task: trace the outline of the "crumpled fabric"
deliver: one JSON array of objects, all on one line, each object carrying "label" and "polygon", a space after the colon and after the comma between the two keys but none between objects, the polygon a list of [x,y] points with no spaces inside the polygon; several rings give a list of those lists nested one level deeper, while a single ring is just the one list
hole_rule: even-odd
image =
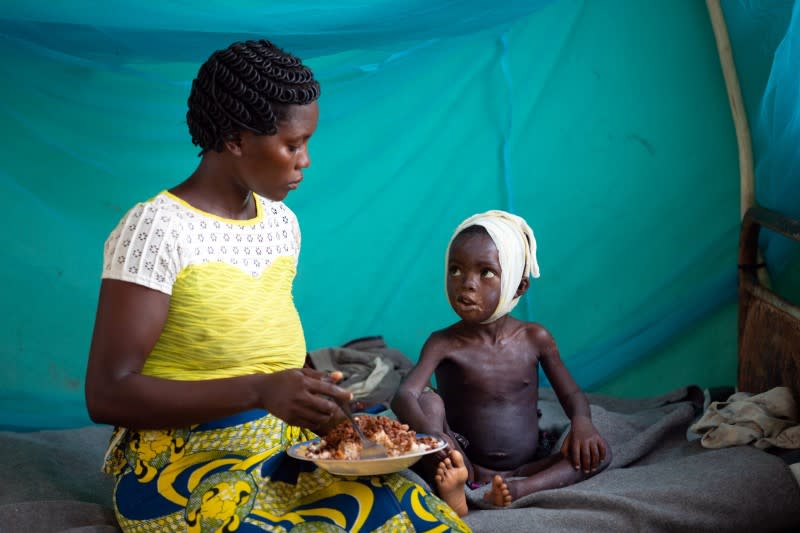
[{"label": "crumpled fabric", "polygon": [[401,381],[413,367],[413,362],[398,350],[388,346],[380,335],[353,340],[340,347],[323,348],[309,352],[308,356],[316,369],[324,372],[341,371],[345,377],[338,385],[352,392],[354,401],[358,403],[359,408],[365,408],[381,404],[388,406]]},{"label": "crumpled fabric", "polygon": [[775,447],[786,449],[800,449],[800,425],[798,425],[798,407],[788,387],[777,387],[759,394],[740,392],[731,395],[726,402],[712,402],[702,417],[689,428],[692,432],[702,435],[700,444],[707,448],[720,448],[739,445],[751,445],[760,449]]}]

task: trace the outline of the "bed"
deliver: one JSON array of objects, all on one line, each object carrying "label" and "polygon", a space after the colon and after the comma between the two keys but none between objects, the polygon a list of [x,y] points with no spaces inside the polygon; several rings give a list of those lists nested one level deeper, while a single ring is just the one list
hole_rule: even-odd
[{"label": "bed", "polygon": [[761,207],[753,207],[748,210],[743,220],[740,240],[739,263],[739,311],[738,342],[739,350],[738,389],[760,393],[774,386],[787,386],[793,391],[796,401],[800,402],[800,307],[789,302],[771,290],[764,275],[765,264],[759,261],[757,243],[762,228],[766,228],[800,243],[800,221],[793,220],[778,213]]},{"label": "bed", "polygon": [[[511,508],[495,509],[482,501],[483,488],[467,493],[473,508],[466,520],[476,532],[594,531],[787,531],[800,529],[800,485],[789,464],[792,455],[781,456],[748,445],[707,450],[688,429],[707,406],[699,389],[689,386],[657,396],[632,400],[588,394],[595,423],[615,451],[612,467],[594,478],[569,487],[537,493],[514,502]],[[0,531],[37,531],[118,532],[111,507],[111,480],[98,471],[110,431],[107,427],[95,426],[77,429],[26,433],[0,432]],[[749,209],[741,226],[739,269],[738,390],[757,393],[779,386],[789,387],[797,400],[800,387],[800,309],[778,295],[765,282],[756,246],[761,227],[800,241],[800,223],[761,207]],[[568,423],[551,390],[541,390],[542,424],[552,431],[564,432]]]}]

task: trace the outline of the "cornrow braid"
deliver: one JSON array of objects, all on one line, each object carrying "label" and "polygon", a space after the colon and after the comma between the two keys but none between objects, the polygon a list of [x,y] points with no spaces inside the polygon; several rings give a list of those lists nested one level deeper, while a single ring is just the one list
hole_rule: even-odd
[{"label": "cornrow braid", "polygon": [[320,95],[320,84],[314,79],[312,71],[297,58],[266,40],[236,42],[225,49],[214,52],[200,68],[197,76],[194,80],[188,101],[187,121],[193,144],[201,148],[200,155],[212,150],[219,152],[223,151],[225,141],[235,138],[241,131],[249,131],[261,135],[274,135],[277,131],[277,124],[285,118],[289,105],[304,105],[315,101]]}]

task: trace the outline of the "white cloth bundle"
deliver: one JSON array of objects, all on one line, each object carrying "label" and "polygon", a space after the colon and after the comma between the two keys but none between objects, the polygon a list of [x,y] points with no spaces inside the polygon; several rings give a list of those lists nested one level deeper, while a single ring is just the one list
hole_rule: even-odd
[{"label": "white cloth bundle", "polygon": [[519,300],[515,295],[521,281],[529,276],[539,278],[539,269],[536,257],[536,241],[532,230],[522,217],[500,210],[492,210],[468,217],[457,227],[448,245],[445,257],[445,280],[447,280],[450,248],[457,235],[466,228],[472,226],[483,226],[497,247],[501,271],[501,293],[498,305],[494,312],[484,323],[490,323],[510,312],[517,304]]},{"label": "white cloth bundle", "polygon": [[800,426],[798,422],[798,409],[789,387],[776,387],[760,394],[741,392],[731,395],[726,402],[712,402],[702,417],[689,428],[692,432],[702,435],[701,444],[707,448],[721,448],[729,446],[752,444],[756,448],[764,449],[773,446],[786,449],[800,449]]}]

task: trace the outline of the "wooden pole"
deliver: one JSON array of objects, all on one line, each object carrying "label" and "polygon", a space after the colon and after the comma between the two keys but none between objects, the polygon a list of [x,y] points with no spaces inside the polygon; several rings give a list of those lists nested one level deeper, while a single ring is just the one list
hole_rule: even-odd
[{"label": "wooden pole", "polygon": [[[755,181],[751,134],[731,47],[727,26],[721,6],[720,0],[706,0],[706,3],[715,37],[717,47],[736,133],[739,161],[740,187],[740,220],[749,208],[755,205]],[[758,279],[767,287],[772,286],[766,268],[758,268]],[[757,256],[759,264],[765,264],[760,249]]]},{"label": "wooden pole", "polygon": [[740,216],[743,217],[745,212],[755,203],[754,182],[754,169],[751,136],[746,112],[733,56],[727,27],[719,0],[706,0],[706,3],[715,37],[736,133],[739,158],[740,182]]}]

